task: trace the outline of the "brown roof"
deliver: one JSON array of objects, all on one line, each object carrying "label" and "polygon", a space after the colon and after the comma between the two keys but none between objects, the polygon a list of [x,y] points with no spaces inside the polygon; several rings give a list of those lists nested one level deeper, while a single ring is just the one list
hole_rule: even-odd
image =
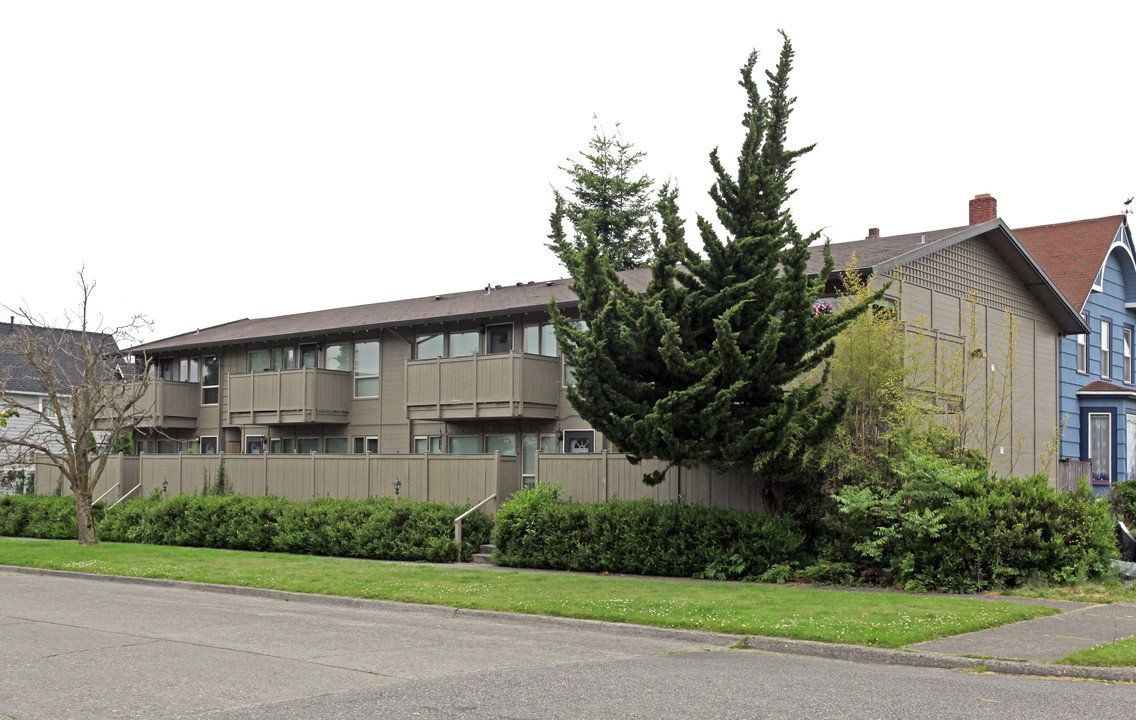
[{"label": "brown roof", "polygon": [[1131,387],[1125,387],[1104,381],[1098,380],[1089,383],[1077,390],[1078,394],[1084,393],[1089,394],[1112,394],[1116,393],[1133,394],[1135,390]]},{"label": "brown roof", "polygon": [[[855,255],[855,269],[864,270],[873,270],[910,252],[918,250],[930,244],[968,230],[970,226],[883,237],[871,237],[854,241],[834,243],[829,247],[834,261],[834,272],[844,272]],[[815,276],[823,267],[823,257],[820,246],[812,246],[813,251],[808,266],[808,273]]]},{"label": "brown roof", "polygon": [[[271,339],[414,325],[543,310],[548,301],[554,297],[560,306],[572,306],[579,300],[569,288],[569,278],[416,298],[272,317],[240,320],[136,346],[130,351],[151,353],[194,347],[213,347]],[[630,287],[638,291],[644,291],[650,278],[650,269],[638,269],[621,272]]]},{"label": "brown roof", "polygon": [[1091,290],[1094,281],[1113,239],[1124,219],[1122,215],[1016,229],[1014,233],[1075,308],[1080,311]]}]

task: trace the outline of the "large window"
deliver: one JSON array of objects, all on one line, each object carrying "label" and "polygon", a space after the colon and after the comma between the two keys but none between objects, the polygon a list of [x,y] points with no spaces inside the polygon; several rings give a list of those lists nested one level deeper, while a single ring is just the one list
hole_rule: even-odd
[{"label": "large window", "polygon": [[373,454],[378,454],[378,437],[353,437],[353,452],[356,454],[362,454],[366,453]]},{"label": "large window", "polygon": [[268,349],[252,351],[248,352],[247,372],[262,372],[272,369],[272,360],[271,353]]},{"label": "large window", "polygon": [[523,349],[525,353],[542,355],[553,357],[557,356],[557,344],[553,325],[548,323],[540,325],[529,325],[524,328],[524,341]]},{"label": "large window", "polygon": [[273,369],[282,370],[295,369],[296,365],[296,352],[294,347],[288,347],[284,348],[276,348],[272,350],[272,365]]},{"label": "large window", "polygon": [[501,456],[516,456],[517,452],[516,443],[516,436],[512,434],[503,434],[499,435],[485,435],[485,452],[488,453],[500,452]]},{"label": "large window", "polygon": [[319,344],[301,344],[299,348],[300,354],[300,368],[314,368],[318,367]]},{"label": "large window", "polygon": [[217,454],[218,450],[218,438],[215,436],[202,436],[200,439],[200,454]]},{"label": "large window", "polygon": [[178,377],[179,381],[197,383],[199,378],[199,360],[196,358],[182,358],[179,363],[179,373]]},{"label": "large window", "polygon": [[325,360],[324,367],[329,370],[342,371],[351,371],[351,347],[350,343],[333,343],[327,345],[325,349]]},{"label": "large window", "polygon": [[336,437],[334,438],[326,438],[324,442],[325,446],[325,453],[330,454],[348,454],[348,438],[344,437]]},{"label": "large window", "polygon": [[158,379],[166,381],[173,381],[175,378],[175,361],[171,358],[164,358],[159,360],[158,366],[159,368]]},{"label": "large window", "polygon": [[432,359],[444,356],[444,344],[445,336],[441,333],[437,334],[424,334],[416,336],[415,347],[416,345],[415,354],[416,359]]},{"label": "large window", "polygon": [[451,436],[449,439],[449,451],[453,454],[477,454],[479,447],[478,436],[474,435],[461,435],[459,436]]},{"label": "large window", "polygon": [[1100,349],[1101,353],[1101,367],[1100,376],[1106,379],[1111,377],[1111,350],[1110,346],[1111,338],[1111,326],[1110,322],[1102,320],[1101,327]]},{"label": "large window", "polygon": [[357,342],[354,349],[354,370],[355,374],[354,387],[354,393],[356,398],[373,397],[378,397],[380,389],[380,364],[381,360],[380,343],[377,341]]},{"label": "large window", "polygon": [[297,453],[303,454],[318,453],[320,449],[320,438],[300,438],[296,440]]},{"label": "large window", "polygon": [[480,335],[478,331],[469,331],[465,332],[460,332],[450,333],[449,340],[449,357],[464,357],[478,354],[480,350]]},{"label": "large window", "polygon": [[414,453],[421,454],[427,453],[438,454],[443,453],[442,444],[442,440],[441,436],[418,436],[414,438]]},{"label": "large window", "polygon": [[215,356],[204,358],[202,362],[202,405],[214,405],[219,403],[219,358]]},{"label": "large window", "polygon": [[1112,464],[1112,448],[1111,429],[1112,417],[1110,413],[1088,413],[1089,425],[1088,436],[1089,444],[1089,460],[1091,461],[1092,481],[1093,485],[1106,485],[1110,483]]}]

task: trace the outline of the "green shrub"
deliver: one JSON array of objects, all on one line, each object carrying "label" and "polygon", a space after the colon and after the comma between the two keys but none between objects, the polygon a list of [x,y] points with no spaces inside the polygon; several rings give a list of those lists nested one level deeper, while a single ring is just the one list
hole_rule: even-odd
[{"label": "green shrub", "polygon": [[976,592],[1019,585],[1034,577],[1060,584],[1105,574],[1116,551],[1108,505],[1095,499],[1086,484],[1074,493],[1056,493],[1048,487],[1045,476],[993,480],[983,472],[929,456],[913,456],[898,464],[903,481],[897,489],[847,486],[835,498],[838,510],[827,517],[824,540],[817,544],[830,568],[853,566],[859,579],[921,590]]},{"label": "green shrub", "polygon": [[704,507],[680,502],[665,504],[649,500],[616,500],[587,504],[560,500],[558,487],[543,485],[516,494],[497,511],[494,560],[502,565],[582,571],[603,571],[650,575],[711,577],[721,579],[775,579],[787,576],[801,560],[805,537],[788,517]]},{"label": "green shrub", "polygon": [[[100,538],[110,541],[283,552],[302,554],[415,561],[452,562],[457,557],[453,539],[453,520],[467,508],[433,502],[375,498],[360,500],[320,498],[305,502],[292,502],[273,496],[211,495],[201,496],[181,494],[165,501],[157,498],[133,500],[114,507],[99,527]],[[468,560],[482,543],[488,542],[493,522],[482,513],[474,513],[463,522],[462,558]]]},{"label": "green shrub", "polygon": [[1136,527],[1136,477],[1113,485],[1109,497],[1114,513],[1124,521],[1131,531]]},{"label": "green shrub", "polygon": [[[0,535],[15,537],[28,537],[52,539],[75,539],[77,535],[77,526],[75,502],[73,497],[41,496],[26,496],[0,496]],[[98,503],[92,508],[96,524],[104,517],[105,507],[103,503]]]}]

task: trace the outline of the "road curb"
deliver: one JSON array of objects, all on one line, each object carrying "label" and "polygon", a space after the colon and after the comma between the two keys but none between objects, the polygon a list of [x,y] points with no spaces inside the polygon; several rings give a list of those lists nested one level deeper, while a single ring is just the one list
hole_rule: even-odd
[{"label": "road curb", "polygon": [[692,630],[673,629],[586,619],[581,619],[380,600],[154,578],[144,578],[18,566],[0,565],[0,570],[19,574],[56,576],[98,581],[192,590],[333,607],[371,607],[392,608],[443,617],[473,616],[509,624],[585,627],[637,637],[669,638],[700,641],[717,648],[738,647],[761,652],[817,657],[859,663],[976,671],[982,668],[994,674],[1136,683],[1136,668],[1102,668],[974,658],[950,655],[759,636],[743,636]]}]

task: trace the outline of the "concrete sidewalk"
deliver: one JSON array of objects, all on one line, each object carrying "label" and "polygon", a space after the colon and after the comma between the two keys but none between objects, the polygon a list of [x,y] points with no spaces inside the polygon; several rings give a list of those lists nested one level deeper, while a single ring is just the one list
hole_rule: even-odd
[{"label": "concrete sidewalk", "polygon": [[1051,663],[1079,650],[1136,636],[1136,603],[1096,604],[1054,601],[1049,604],[1064,610],[1061,614],[917,644],[907,649],[922,652],[989,657],[1044,663]]}]

